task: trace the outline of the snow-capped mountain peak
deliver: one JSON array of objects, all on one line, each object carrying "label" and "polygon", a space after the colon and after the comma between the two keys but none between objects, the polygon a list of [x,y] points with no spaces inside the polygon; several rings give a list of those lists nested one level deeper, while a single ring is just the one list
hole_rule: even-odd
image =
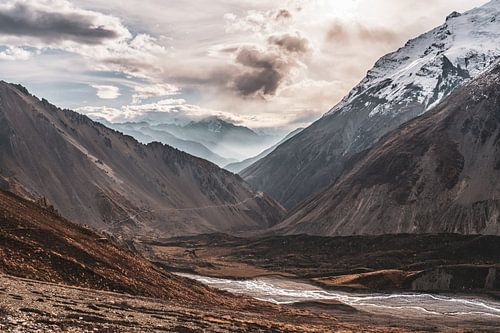
[{"label": "snow-capped mountain peak", "polygon": [[403,112],[417,103],[424,106],[424,111],[429,109],[440,101],[458,86],[479,75],[500,56],[500,0],[494,0],[483,6],[473,9],[463,14],[454,12],[449,15],[444,24],[418,37],[407,42],[405,46],[394,52],[382,57],[368,73],[366,77],[338,104],[324,116],[330,115],[339,111],[347,112],[360,105],[358,98],[363,100],[362,106],[371,108],[370,116],[377,114],[385,114],[389,115],[393,112]]},{"label": "snow-capped mountain peak", "polygon": [[488,69],[500,55],[500,0],[494,0],[483,6],[461,14],[455,12],[449,15],[444,24],[408,42],[400,49],[381,58],[358,85],[339,103],[324,116],[293,138],[282,144],[270,154],[241,172],[242,177],[256,188],[271,194],[288,208],[295,206],[337,179],[362,152],[370,148],[383,137],[406,122],[423,114],[458,88]]}]

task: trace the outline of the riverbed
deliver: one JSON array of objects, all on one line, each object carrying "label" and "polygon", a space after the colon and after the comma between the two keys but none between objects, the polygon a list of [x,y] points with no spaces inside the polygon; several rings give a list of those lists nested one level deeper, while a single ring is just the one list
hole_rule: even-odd
[{"label": "riverbed", "polygon": [[393,293],[389,294],[377,293],[363,293],[327,290],[305,282],[301,282],[279,277],[264,277],[247,280],[235,280],[220,278],[215,278],[182,273],[181,276],[196,280],[211,287],[227,291],[236,294],[246,295],[260,300],[277,304],[289,304],[307,302],[332,300],[341,302],[363,312],[409,319],[442,318],[465,320],[476,320],[500,323],[500,302],[487,297],[471,295],[449,295],[425,293]]}]

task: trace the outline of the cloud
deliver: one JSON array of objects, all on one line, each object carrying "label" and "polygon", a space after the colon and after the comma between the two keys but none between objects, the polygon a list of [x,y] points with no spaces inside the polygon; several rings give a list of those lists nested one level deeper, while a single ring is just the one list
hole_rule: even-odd
[{"label": "cloud", "polygon": [[232,33],[241,32],[270,32],[275,31],[278,27],[292,23],[291,22],[293,17],[291,12],[286,9],[281,9],[277,10],[269,10],[265,11],[261,10],[248,10],[244,16],[238,16],[233,13],[227,13],[223,16],[226,22],[226,32]]},{"label": "cloud", "polygon": [[27,60],[31,58],[32,55],[31,52],[19,47],[12,47],[8,46],[10,47],[6,47],[4,51],[0,51],[0,60],[9,61],[23,60]]},{"label": "cloud", "polygon": [[117,39],[126,36],[128,32],[117,19],[112,17],[103,15],[99,13],[78,9],[64,1],[15,1],[4,5],[0,5],[0,34],[8,36],[33,38],[49,44],[64,41],[71,41],[76,43],[89,44],[101,44],[109,40]]},{"label": "cloud", "polygon": [[384,27],[376,26],[367,26],[358,22],[352,22],[346,23],[336,19],[328,28],[326,34],[326,38],[327,42],[348,43],[356,42],[381,43],[391,43],[399,41],[401,37],[399,34],[392,30]]},{"label": "cloud", "polygon": [[97,96],[102,99],[115,99],[119,97],[121,95],[119,91],[119,88],[114,86],[108,85],[92,85],[93,88],[97,90]]},{"label": "cloud", "polygon": [[235,86],[239,93],[245,96],[253,95],[260,91],[265,95],[274,95],[286,73],[287,63],[282,58],[280,53],[269,51],[262,51],[254,47],[244,47],[240,49],[235,62],[244,66],[249,69],[235,78],[234,82]]},{"label": "cloud", "polygon": [[288,34],[278,36],[272,36],[268,38],[268,43],[276,45],[284,49],[289,52],[298,53],[306,53],[310,50],[309,45],[309,41],[305,38],[299,36],[295,36]]},{"label": "cloud", "polygon": [[148,34],[142,34],[132,35],[117,17],[79,8],[66,0],[14,0],[6,4],[0,5],[0,45],[12,48],[30,48],[40,51],[49,49],[62,51],[80,55],[87,61],[90,68],[100,71],[116,71],[143,78],[152,74],[161,73],[160,60],[167,53],[165,48],[158,43],[158,39]]},{"label": "cloud", "polygon": [[326,40],[331,42],[333,41],[338,42],[342,42],[347,41],[349,37],[349,33],[344,24],[343,24],[339,21],[334,21],[330,26],[327,31],[326,34]]},{"label": "cloud", "polygon": [[140,104],[143,100],[148,99],[154,97],[160,97],[171,96],[176,95],[180,93],[180,89],[174,85],[166,84],[153,84],[145,86],[136,86],[134,89],[134,93],[132,97],[133,101],[133,104]]},{"label": "cloud", "polygon": [[367,27],[360,25],[359,28],[358,35],[361,40],[369,42],[374,42],[391,43],[400,39],[400,35],[392,30],[386,28],[380,27]]},{"label": "cloud", "polygon": [[[225,110],[252,127],[292,124],[308,120],[307,113],[317,117],[329,109],[359,81],[378,58],[404,44],[408,39],[443,23],[447,14],[454,10],[463,11],[487,0],[437,0],[433,1],[387,0],[330,1],[326,0],[292,0],[273,2],[261,0],[241,1],[218,0],[209,2],[194,0],[165,1],[161,0],[106,0],[0,0],[0,12],[21,20],[23,28],[36,21],[42,28],[40,32],[31,30],[14,32],[0,31],[0,60],[15,60],[1,66],[2,76],[10,81],[24,83],[39,96],[43,96],[64,107],[75,108],[84,105],[106,105],[116,107],[103,111],[108,115],[151,117],[181,117],[179,112],[155,112],[153,108],[187,111],[190,115],[198,113],[192,104],[198,104],[202,114]],[[93,88],[75,89],[75,85],[89,83],[112,85],[120,88],[121,97],[117,100],[102,101],[95,96]],[[171,84],[184,92],[185,103],[174,105],[170,103],[156,104],[158,100],[180,97],[168,88],[158,90],[157,84]],[[45,25],[35,17],[15,15],[15,4],[26,6],[27,13],[40,14],[51,21]],[[51,28],[56,17],[62,17],[64,22],[73,25],[63,34],[54,34]],[[237,58],[247,48],[247,61]],[[137,110],[142,104],[151,107],[149,111]],[[307,44],[301,44],[301,38],[307,38]],[[123,101],[128,101],[123,108],[118,106]],[[398,36],[392,42],[395,31]]]},{"label": "cloud", "polygon": [[156,102],[137,105],[125,105],[119,108],[115,108],[103,106],[88,106],[78,108],[75,110],[97,120],[102,119],[112,122],[141,121],[148,121],[152,123],[187,123],[193,120],[199,120],[214,116],[236,123],[240,120],[232,114],[207,108],[203,108],[199,106],[190,104],[183,99],[178,99],[168,98]]},{"label": "cloud", "polygon": [[292,18],[292,15],[290,11],[286,9],[283,9],[279,10],[275,17],[277,21],[278,20],[288,20]]},{"label": "cloud", "polygon": [[122,113],[120,109],[110,107],[102,106],[98,107],[92,106],[86,106],[84,107],[76,108],[75,111],[86,115],[96,120],[104,119],[110,121],[121,121]]},{"label": "cloud", "polygon": [[245,68],[245,71],[234,78],[234,86],[240,95],[247,96],[257,95],[264,96],[274,95],[282,83],[289,75],[293,68],[297,67],[300,63],[300,59],[310,51],[309,42],[306,38],[287,34],[271,36],[267,39],[267,49],[263,50],[253,46],[245,46],[240,48],[236,57],[235,62]]}]

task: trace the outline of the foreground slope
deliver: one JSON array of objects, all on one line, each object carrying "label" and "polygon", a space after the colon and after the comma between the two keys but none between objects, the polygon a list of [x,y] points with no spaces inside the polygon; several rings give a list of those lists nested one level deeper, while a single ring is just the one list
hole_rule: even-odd
[{"label": "foreground slope", "polygon": [[195,303],[210,302],[219,303],[225,299],[208,289],[176,276],[160,271],[149,262],[114,244],[109,240],[84,227],[72,223],[30,201],[25,200],[11,193],[0,191],[0,272],[20,277],[95,289],[129,293],[137,295],[156,297],[166,299],[174,299],[182,303],[190,302]]},{"label": "foreground slope", "polygon": [[494,0],[483,6],[462,14],[454,13],[447,18],[445,24],[410,41],[402,48],[381,58],[362,81],[344,99],[322,118],[293,138],[280,146],[270,154],[239,174],[256,188],[267,192],[288,208],[292,208],[313,194],[319,192],[335,181],[346,166],[346,162],[358,153],[370,147],[384,135],[409,120],[424,113],[448,95],[457,87],[477,76],[500,56],[500,0]]},{"label": "foreground slope", "polygon": [[469,234],[491,234],[500,235],[500,62],[489,71],[455,92],[430,112],[409,122],[385,137],[360,159],[333,185],[298,209],[278,227],[282,232],[324,235],[380,234],[395,233],[428,233],[439,232]]},{"label": "foreground slope", "polygon": [[45,198],[64,216],[74,221],[130,236],[141,234],[176,235],[218,231],[230,231],[268,227],[278,221],[282,214],[282,208],[264,194],[253,192],[242,179],[208,162],[159,143],[141,144],[131,137],[123,135],[72,111],[60,109],[29,94],[24,88],[0,82],[0,186],[33,199]]}]

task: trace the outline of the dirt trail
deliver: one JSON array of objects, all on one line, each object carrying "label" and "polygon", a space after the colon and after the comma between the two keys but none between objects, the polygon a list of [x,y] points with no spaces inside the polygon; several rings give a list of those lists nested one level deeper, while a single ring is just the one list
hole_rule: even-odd
[{"label": "dirt trail", "polygon": [[151,210],[145,210],[137,213],[122,220],[115,221],[111,223],[108,228],[111,228],[126,222],[130,220],[134,220],[139,223],[141,223],[135,219],[143,214],[163,212],[188,211],[198,211],[210,209],[228,208],[232,208],[241,206],[252,200],[259,198],[262,198],[264,194],[262,192],[258,192],[257,194],[253,196],[239,202],[231,204],[215,205],[211,205],[199,207],[181,208],[170,208]]}]

